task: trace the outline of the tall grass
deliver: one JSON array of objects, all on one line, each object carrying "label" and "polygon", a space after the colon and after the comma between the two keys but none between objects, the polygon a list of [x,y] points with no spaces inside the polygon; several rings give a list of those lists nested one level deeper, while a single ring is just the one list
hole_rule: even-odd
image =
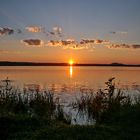
[{"label": "tall grass", "polygon": [[101,122],[104,117],[105,114],[109,114],[109,112],[116,111],[120,110],[122,107],[131,105],[131,100],[129,96],[128,95],[126,96],[120,89],[116,89],[115,86],[114,78],[115,77],[111,78],[106,82],[105,81],[106,88],[102,90],[103,89],[98,90],[96,93],[92,93],[94,92],[84,95],[82,95],[81,98],[77,99],[76,102],[72,102],[73,108],[77,108],[79,113],[87,114],[89,119],[95,119],[97,123]]},{"label": "tall grass", "polygon": [[63,121],[66,123],[70,123],[70,120],[66,116],[61,105],[60,104],[58,98],[56,101],[52,92],[46,91],[41,91],[37,90],[31,91],[25,89],[22,91],[11,86],[7,84],[6,85],[6,86],[1,87],[0,90],[0,117],[7,116],[15,116],[19,115],[31,117],[31,118],[35,117],[41,120],[46,120],[49,122],[55,120],[55,121],[60,120],[58,121]]}]

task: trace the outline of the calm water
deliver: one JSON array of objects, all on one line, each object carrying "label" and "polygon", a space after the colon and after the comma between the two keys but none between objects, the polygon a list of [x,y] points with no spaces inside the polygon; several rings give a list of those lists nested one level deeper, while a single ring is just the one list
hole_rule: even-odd
[{"label": "calm water", "polygon": [[67,67],[69,66],[65,67],[60,66],[58,67],[43,66],[39,67],[0,67],[0,80],[4,79],[7,77],[12,80],[14,80],[13,84],[17,86],[18,87],[22,88],[30,84],[38,85],[40,89],[46,89],[55,91],[57,93],[62,93],[60,94],[69,93],[71,96],[75,91],[76,90],[85,91],[89,89],[98,90],[96,89],[102,88],[105,86],[105,82],[111,77],[116,77],[116,85],[121,87],[122,88],[139,90],[140,88],[140,68],[136,67],[71,67],[73,66]]}]

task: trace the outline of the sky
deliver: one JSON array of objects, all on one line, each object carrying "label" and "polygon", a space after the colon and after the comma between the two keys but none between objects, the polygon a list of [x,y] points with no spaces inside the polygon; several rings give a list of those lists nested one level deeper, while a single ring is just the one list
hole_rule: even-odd
[{"label": "sky", "polygon": [[16,61],[39,62],[68,62],[71,58],[76,63],[114,63],[114,62],[130,64],[140,64],[140,0],[0,0],[0,61]]}]

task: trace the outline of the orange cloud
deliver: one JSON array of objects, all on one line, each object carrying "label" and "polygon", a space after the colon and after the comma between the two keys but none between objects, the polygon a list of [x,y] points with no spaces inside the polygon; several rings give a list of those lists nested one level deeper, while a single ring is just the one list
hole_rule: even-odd
[{"label": "orange cloud", "polygon": [[37,32],[42,32],[42,27],[36,26],[30,26],[25,28],[28,32],[39,33]]},{"label": "orange cloud", "polygon": [[93,49],[94,47],[94,45],[104,44],[109,43],[109,41],[98,39],[83,39],[79,42],[74,40],[75,39],[69,39],[65,40],[58,40],[60,41],[56,40],[51,40],[47,42],[46,46],[55,47],[62,47],[64,49],[73,49],[77,50],[86,49]]},{"label": "orange cloud", "polygon": [[88,48],[87,45],[83,44],[80,44],[80,43],[76,41],[71,39],[66,39],[68,40],[58,40],[60,41],[52,40],[48,41],[46,45],[52,47],[62,47],[64,49],[72,49],[76,50],[87,49]]}]

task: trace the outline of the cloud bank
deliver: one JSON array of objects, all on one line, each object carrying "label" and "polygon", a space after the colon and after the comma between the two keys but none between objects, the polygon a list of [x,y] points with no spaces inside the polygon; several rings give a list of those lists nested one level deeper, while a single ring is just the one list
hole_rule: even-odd
[{"label": "cloud bank", "polygon": [[76,41],[73,39],[69,39],[65,40],[51,40],[47,42],[46,46],[55,47],[62,47],[64,49],[73,49],[77,50],[84,49],[93,49],[95,45],[104,44],[108,43],[109,41],[98,39],[83,39],[80,41]]},{"label": "cloud bank", "polygon": [[[50,31],[46,30],[46,28],[41,26],[28,26],[23,29],[29,31],[27,32],[38,33],[43,33],[48,36],[49,39],[52,38],[52,40],[49,40],[45,42],[43,40],[39,39],[27,39],[21,40],[21,42],[28,46],[39,47],[45,46],[48,47],[59,47],[63,49],[71,49],[78,50],[87,49],[91,50],[100,45],[101,45],[110,49],[140,49],[140,45],[138,44],[117,44],[116,42],[116,44],[108,40],[98,39],[90,39],[84,38],[86,39],[81,39],[78,41],[74,39],[63,39],[68,37],[66,35],[62,33],[62,28],[58,26],[54,26]],[[14,33],[20,34],[24,31],[20,29],[19,28],[15,29],[8,27],[0,27],[0,36],[9,35],[16,34]],[[110,34],[120,34],[124,35],[128,33],[129,32],[123,31],[111,31]],[[1,50],[0,52],[5,52]],[[59,38],[60,40],[57,39]]]}]

